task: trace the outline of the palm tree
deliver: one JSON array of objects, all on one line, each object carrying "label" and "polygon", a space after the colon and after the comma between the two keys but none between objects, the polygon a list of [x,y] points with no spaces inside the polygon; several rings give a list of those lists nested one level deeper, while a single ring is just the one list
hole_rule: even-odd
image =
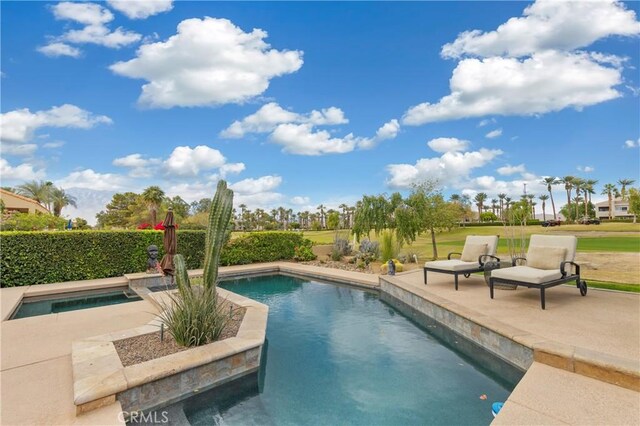
[{"label": "palm tree", "polygon": [[551,202],[554,218],[554,220],[557,220],[556,210],[554,201],[552,193],[552,186],[561,183],[561,180],[560,180],[555,177],[545,177],[541,183],[545,184],[549,193],[549,198]]},{"label": "palm tree", "polygon": [[573,187],[574,187],[573,182],[576,178],[572,176],[566,176],[560,179],[560,183],[563,183],[567,194],[567,210],[570,211],[571,207],[571,194]]},{"label": "palm tree", "polygon": [[535,204],[533,200],[536,198],[535,194],[527,194],[526,197],[528,201],[528,205],[531,206],[532,219],[535,219],[535,207],[534,209]]},{"label": "palm tree", "polygon": [[481,221],[481,217],[483,210],[483,205],[485,201],[486,201],[488,197],[486,193],[480,192],[474,197],[474,201],[475,201],[478,208],[479,217],[477,221]]},{"label": "palm tree", "polygon": [[507,194],[503,193],[499,193],[498,196],[499,201],[500,217],[502,219],[504,219],[504,201],[507,196]]},{"label": "palm tree", "polygon": [[341,218],[342,228],[347,228],[348,210],[349,206],[344,203],[343,203],[339,205],[339,207],[342,211]]},{"label": "palm tree", "polygon": [[142,194],[142,198],[149,210],[151,215],[152,224],[155,225],[157,222],[157,211],[165,197],[165,193],[160,187],[156,186],[150,186],[144,190]]},{"label": "palm tree", "polygon": [[496,214],[496,210],[498,207],[498,199],[494,198],[495,199],[491,199],[491,205],[492,213],[495,215],[493,216],[497,216]]},{"label": "palm tree", "polygon": [[547,201],[550,197],[548,195],[544,194],[538,197],[542,202],[543,221],[546,221],[546,214],[545,210],[546,206],[546,199]]},{"label": "palm tree", "polygon": [[620,193],[622,200],[625,201],[627,200],[627,194],[626,187],[631,185],[636,181],[632,179],[620,179],[617,183],[621,186]]},{"label": "palm tree", "polygon": [[21,195],[31,198],[43,206],[50,209],[52,191],[54,185],[50,182],[32,180],[16,187],[16,192]]},{"label": "palm tree", "polygon": [[325,222],[325,213],[324,209],[327,207],[322,204],[320,204],[316,209],[320,211],[320,224],[323,229],[326,227]]},{"label": "palm tree", "polygon": [[591,202],[591,195],[595,193],[594,186],[599,181],[592,179],[588,179],[584,181],[583,189],[584,199],[585,217],[589,217],[588,211],[588,207]]},{"label": "palm tree", "polygon": [[56,217],[60,217],[62,208],[69,206],[72,206],[77,208],[76,199],[75,197],[71,195],[66,193],[64,189],[60,188],[54,187],[51,193],[51,197],[53,205],[53,212]]},{"label": "palm tree", "polygon": [[[576,197],[574,198],[580,198],[580,202],[583,203],[586,198],[586,193],[585,188],[586,182],[584,179],[575,177],[572,182],[573,186],[575,189]],[[577,205],[575,209],[576,214],[576,218],[575,216],[576,222],[578,219],[578,207]],[[580,195],[582,194],[583,196]]]},{"label": "palm tree", "polygon": [[603,188],[602,195],[607,195],[608,197],[608,219],[611,220],[612,218],[613,205],[613,201],[614,197],[618,194],[618,190],[616,186],[614,184],[608,183],[609,184],[605,184]]}]

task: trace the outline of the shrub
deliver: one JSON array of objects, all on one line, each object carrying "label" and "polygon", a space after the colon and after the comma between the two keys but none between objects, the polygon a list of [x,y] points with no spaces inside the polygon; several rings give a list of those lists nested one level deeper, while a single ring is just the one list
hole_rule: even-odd
[{"label": "shrub", "polygon": [[317,257],[313,252],[310,246],[303,245],[301,246],[296,246],[294,249],[294,260],[299,261],[308,261],[315,260]]},{"label": "shrub", "polygon": [[63,230],[67,222],[65,219],[48,214],[33,214],[16,212],[9,215],[0,222],[0,229],[4,231],[30,231],[53,230]]},{"label": "shrub", "polygon": [[[90,230],[67,232],[1,232],[0,237],[2,246],[0,282],[2,287],[7,287],[120,276],[127,273],[141,272],[146,270],[147,256],[147,247],[152,244],[158,246],[160,259],[164,252],[162,241],[164,233],[157,231],[100,231]],[[244,264],[289,259],[294,259],[294,247],[312,243],[299,233],[287,232],[255,232],[228,242],[221,253],[221,264],[226,265]],[[205,231],[177,230],[178,253],[182,254],[188,269],[203,268],[205,237]]]},{"label": "shrub", "polygon": [[398,245],[395,236],[394,232],[386,230],[381,233],[380,239],[380,243],[381,261],[385,262],[397,256],[398,250]]},{"label": "shrub", "polygon": [[359,250],[355,257],[358,268],[360,264],[367,266],[370,262],[374,261],[378,258],[380,253],[379,244],[377,241],[371,241],[365,238],[361,242]]}]

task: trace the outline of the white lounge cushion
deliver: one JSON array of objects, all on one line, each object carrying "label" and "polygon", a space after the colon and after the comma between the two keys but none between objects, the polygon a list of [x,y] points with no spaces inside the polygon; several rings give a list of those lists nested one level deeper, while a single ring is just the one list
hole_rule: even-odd
[{"label": "white lounge cushion", "polygon": [[529,249],[540,246],[547,247],[564,247],[566,250],[564,261],[574,261],[576,252],[577,243],[577,239],[575,236],[559,235],[547,235],[535,234],[530,236]]},{"label": "white lounge cushion", "polygon": [[559,270],[561,262],[564,261],[566,254],[566,247],[561,247],[530,246],[526,258],[527,260],[526,265],[532,268],[548,270]]},{"label": "white lounge cushion", "polygon": [[477,243],[466,243],[461,254],[460,260],[467,262],[477,262],[480,256],[487,254],[487,249],[488,245],[485,243],[481,244]]},{"label": "white lounge cushion", "polygon": [[561,278],[561,273],[559,269],[549,270],[538,269],[527,266],[516,266],[512,267],[492,270],[491,275],[492,277],[510,280],[519,281],[530,283],[539,284],[547,282]]},{"label": "white lounge cushion", "polygon": [[449,260],[440,260],[436,261],[426,262],[424,266],[427,268],[438,269],[448,271],[456,271],[472,270],[476,269],[480,266],[477,261],[471,262],[466,262],[456,259]]},{"label": "white lounge cushion", "polygon": [[487,244],[487,250],[485,254],[491,255],[495,255],[496,253],[498,242],[498,236],[492,235],[468,235],[465,240],[465,246],[468,244]]}]

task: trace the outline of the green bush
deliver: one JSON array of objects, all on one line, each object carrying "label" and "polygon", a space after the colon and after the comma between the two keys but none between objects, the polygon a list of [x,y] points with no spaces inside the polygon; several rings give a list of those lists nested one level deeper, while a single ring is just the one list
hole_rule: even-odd
[{"label": "green bush", "polygon": [[52,230],[63,230],[67,221],[63,218],[57,217],[50,214],[31,214],[18,212],[10,214],[7,218],[0,221],[0,230],[5,231],[27,231]]},{"label": "green bush", "polygon": [[[146,250],[149,245],[154,244],[158,246],[160,259],[164,252],[162,243],[163,233],[158,231],[90,231],[50,232],[0,232],[1,253],[0,266],[0,287],[8,287],[121,276],[126,273],[142,272],[146,270],[147,255]],[[244,264],[289,259],[294,258],[294,247],[301,245],[306,241],[300,233],[288,232],[255,232],[231,241],[222,249],[221,264],[226,265]],[[184,256],[187,269],[203,268],[205,236],[205,231],[177,230],[178,252]]]}]

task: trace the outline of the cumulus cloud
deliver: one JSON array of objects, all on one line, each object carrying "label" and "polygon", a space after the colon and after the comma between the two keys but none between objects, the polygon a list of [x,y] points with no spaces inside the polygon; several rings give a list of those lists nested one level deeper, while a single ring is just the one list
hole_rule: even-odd
[{"label": "cumulus cloud", "polygon": [[469,145],[469,141],[455,138],[438,138],[430,140],[427,144],[433,151],[441,153],[463,151],[467,149]]},{"label": "cumulus cloud", "polygon": [[234,121],[229,127],[221,132],[220,136],[224,138],[240,138],[244,137],[246,133],[271,133],[279,124],[288,123],[294,123],[301,124],[306,123],[316,125],[335,125],[349,123],[341,109],[334,107],[330,107],[319,111],[314,110],[307,114],[300,114],[289,111],[283,108],[275,102],[271,102],[264,105],[257,111],[241,120]]},{"label": "cumulus cloud", "polygon": [[613,35],[628,36],[640,34],[640,23],[636,21],[635,11],[627,10],[622,2],[612,0],[598,1],[572,1],[538,0],[525,9],[522,17],[510,19],[494,31],[486,32],[475,30],[461,33],[454,42],[443,46],[441,54],[446,58],[456,58],[466,55],[486,57],[503,55],[515,57],[523,56],[546,50],[563,50],[568,51],[588,46],[597,40]]},{"label": "cumulus cloud", "polygon": [[226,160],[220,151],[204,145],[200,145],[193,148],[186,146],[179,146],[175,148],[169,157],[163,164],[167,173],[183,177],[194,176],[198,175],[201,171],[219,168],[225,164]]},{"label": "cumulus cloud", "polygon": [[32,164],[28,163],[23,163],[13,167],[5,158],[0,158],[0,175],[4,181],[12,181],[37,180],[45,178],[45,173],[44,169],[36,170]]},{"label": "cumulus cloud", "polygon": [[310,204],[310,198],[305,196],[295,196],[290,199],[290,203],[297,206],[306,205]]},{"label": "cumulus cloud", "polygon": [[512,175],[518,173],[525,173],[526,170],[524,164],[519,164],[521,165],[513,166],[509,165],[503,166],[497,169],[497,172],[501,175]]},{"label": "cumulus cloud", "polygon": [[37,149],[37,144],[32,144],[12,143],[0,142],[0,154],[4,155],[25,156],[31,156]]},{"label": "cumulus cloud", "polygon": [[54,17],[59,20],[70,20],[85,26],[80,29],[71,29],[59,36],[49,37],[49,43],[37,50],[50,57],[62,56],[79,57],[81,50],[68,44],[94,44],[112,48],[120,48],[139,41],[143,37],[139,34],[119,27],[113,31],[106,25],[114,19],[113,14],[107,9],[96,3],[80,2],[60,2],[51,7]]},{"label": "cumulus cloud", "polygon": [[28,108],[20,109],[8,112],[0,115],[0,139],[4,142],[23,143],[31,140],[35,131],[40,128],[49,127],[63,127],[87,129],[91,128],[98,124],[109,124],[113,122],[109,117],[102,115],[95,115],[74,105],[66,104],[43,111],[39,111],[32,113]]},{"label": "cumulus cloud", "polygon": [[81,50],[75,47],[69,45],[65,43],[58,42],[54,42],[47,45],[43,46],[37,48],[37,50],[47,56],[52,57],[67,56],[75,58],[79,57],[81,54]]},{"label": "cumulus cloud", "polygon": [[279,176],[266,175],[256,179],[252,178],[245,179],[230,185],[228,187],[239,194],[249,195],[267,192],[269,192],[277,188],[282,182],[282,178]]},{"label": "cumulus cloud", "polygon": [[324,130],[314,131],[312,124],[280,124],[273,132],[270,136],[270,140],[275,143],[283,146],[283,152],[302,155],[312,155],[339,154],[353,151],[359,142],[364,139],[355,137],[351,133],[343,137],[332,137],[330,133]]},{"label": "cumulus cloud", "polygon": [[154,175],[155,169],[152,167],[161,164],[162,160],[158,158],[145,158],[140,154],[139,153],[127,155],[127,156],[114,159],[112,163],[113,165],[130,169],[129,176],[141,178],[144,177],[150,177]]},{"label": "cumulus cloud", "polygon": [[143,45],[138,49],[136,58],[111,65],[110,69],[117,74],[127,77],[148,80],[142,87],[139,103],[150,107],[163,108],[197,106],[209,106],[244,102],[265,92],[272,78],[295,72],[303,65],[302,51],[281,51],[271,48],[264,40],[268,34],[260,29],[254,29],[248,34],[228,20],[206,17],[183,20],[177,27],[177,33],[165,41]]},{"label": "cumulus cloud", "polygon": [[601,65],[591,60],[588,54],[549,51],[535,54],[526,59],[495,57],[483,59],[464,59],[457,66],[450,81],[451,94],[444,97],[434,104],[426,102],[410,108],[403,117],[403,123],[409,125],[419,125],[431,122],[489,115],[531,115],[557,111],[570,107],[578,109],[622,96],[614,87],[622,82],[620,70]]},{"label": "cumulus cloud", "polygon": [[125,15],[131,19],[145,19],[150,16],[169,11],[173,8],[173,0],[108,0],[107,2],[109,6]]},{"label": "cumulus cloud", "polygon": [[502,129],[500,128],[501,129],[496,129],[487,133],[485,136],[487,138],[494,138],[498,137],[502,135]]},{"label": "cumulus cloud", "polygon": [[60,180],[56,181],[56,185],[65,188],[79,188],[90,189],[98,191],[110,191],[123,188],[128,182],[125,177],[117,174],[107,173],[98,173],[91,169],[80,170],[72,172],[68,175]]},{"label": "cumulus cloud", "polygon": [[427,158],[420,159],[414,164],[391,164],[387,166],[387,170],[390,176],[387,180],[387,185],[393,188],[410,188],[412,184],[427,180],[436,180],[441,182],[445,182],[449,185],[455,185],[461,181],[468,180],[470,173],[475,169],[482,167],[486,165],[495,158],[504,152],[496,149],[492,150],[482,148],[477,151],[464,152],[456,151],[445,151],[441,157]]},{"label": "cumulus cloud", "polygon": [[640,147],[640,138],[639,138],[635,141],[630,139],[625,141],[624,146],[626,148],[636,148]]},{"label": "cumulus cloud", "polygon": [[245,164],[243,163],[229,163],[222,165],[219,169],[219,173],[221,178],[225,178],[227,175],[232,174],[238,174],[245,170],[246,168]]},{"label": "cumulus cloud", "polygon": [[590,166],[577,166],[577,170],[581,172],[588,173],[592,172],[596,169],[594,167]]}]

